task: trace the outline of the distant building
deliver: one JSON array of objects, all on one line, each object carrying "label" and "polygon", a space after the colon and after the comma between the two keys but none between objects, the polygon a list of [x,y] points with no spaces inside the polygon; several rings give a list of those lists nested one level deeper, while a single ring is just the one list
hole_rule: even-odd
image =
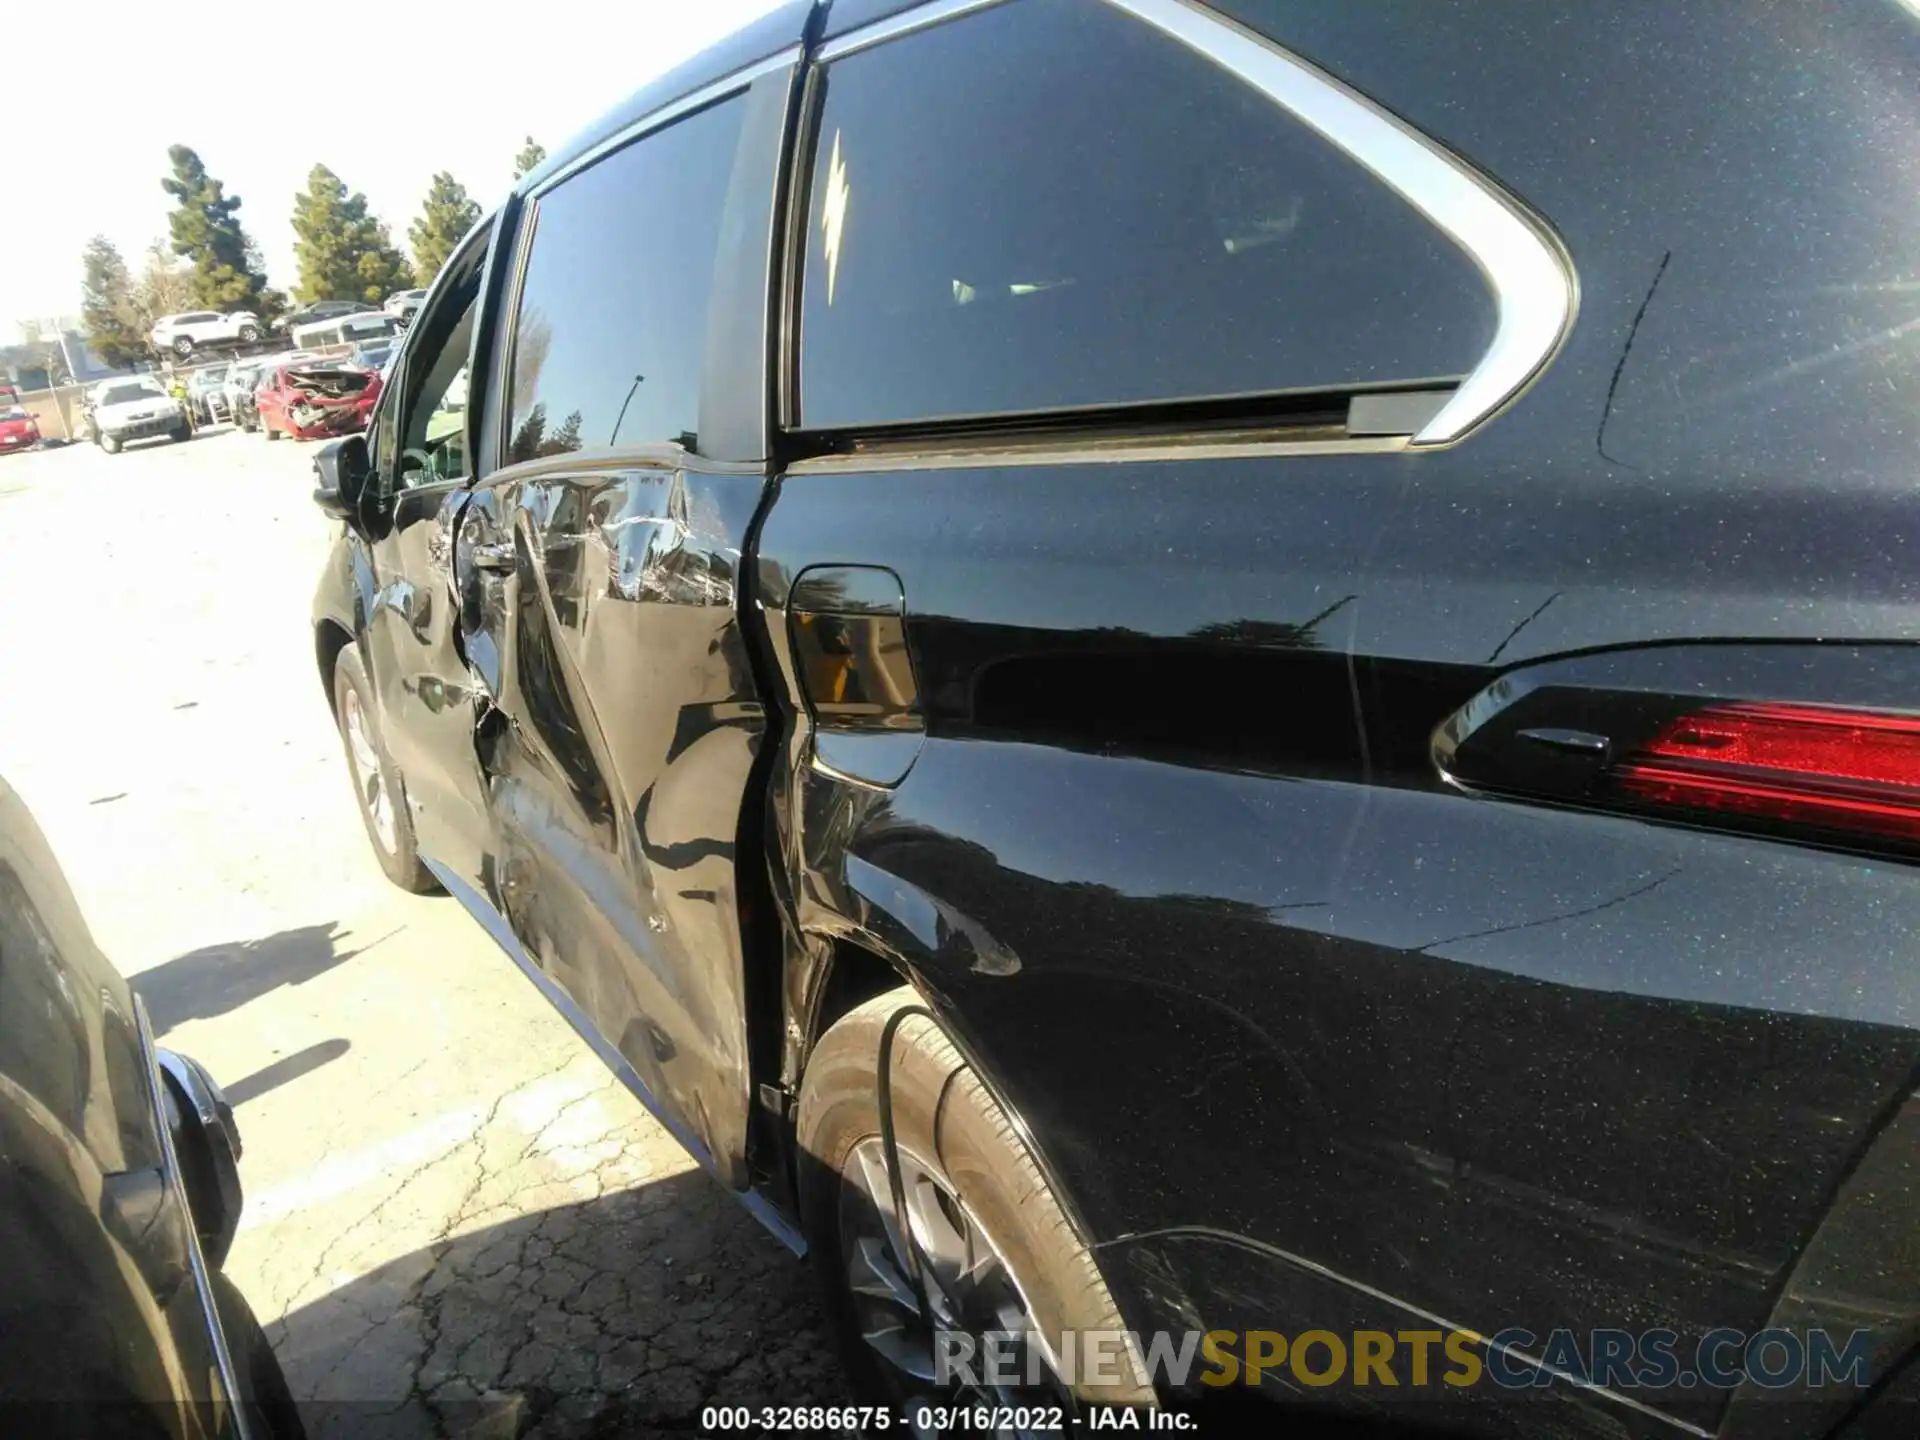
[{"label": "distant building", "polygon": [[[66,363],[71,366],[75,383],[89,384],[129,370],[109,367],[87,347],[77,324],[69,317],[60,317],[58,332],[50,327],[41,331],[41,337],[32,342],[0,347],[0,377],[23,391],[48,389],[47,357],[50,351],[64,354]],[[38,327],[26,326],[29,331]]]}]

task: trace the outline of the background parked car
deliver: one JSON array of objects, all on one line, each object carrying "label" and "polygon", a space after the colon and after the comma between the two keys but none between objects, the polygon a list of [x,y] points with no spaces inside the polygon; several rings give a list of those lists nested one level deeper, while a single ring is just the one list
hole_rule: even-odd
[{"label": "background parked car", "polygon": [[255,393],[256,420],[270,441],[284,435],[297,439],[317,439],[363,431],[382,387],[380,374],[339,364],[323,363],[305,366],[279,366],[266,373]]},{"label": "background parked car", "polygon": [[381,339],[357,342],[350,347],[348,362],[369,370],[383,371],[391,359],[395,346],[394,338]]},{"label": "background parked car", "polygon": [[[215,419],[214,397],[218,395],[225,410],[222,388],[230,367],[225,363],[202,367],[191,372],[187,378],[188,403],[196,422],[210,425]],[[223,414],[220,418],[231,418]]]},{"label": "background parked car", "polygon": [[353,314],[380,313],[380,307],[366,302],[347,300],[322,300],[290,312],[275,321],[272,328],[276,331],[290,334],[299,326]]},{"label": "background parked car", "polygon": [[41,437],[36,420],[23,406],[10,405],[0,410],[0,453],[29,450],[38,447]]},{"label": "background parked car", "polygon": [[409,323],[423,302],[428,292],[424,289],[410,289],[397,292],[387,297],[384,307],[387,313],[399,320],[403,325]]},{"label": "background parked car", "polygon": [[254,312],[240,311],[225,314],[208,310],[166,316],[157,321],[150,337],[153,349],[185,359],[198,347],[228,343],[251,343],[260,337],[263,328]]},{"label": "background parked car", "polygon": [[186,409],[151,376],[137,376],[101,382],[89,395],[89,419],[96,443],[110,455],[132,441],[164,436],[179,442],[192,437]]},{"label": "background parked car", "polygon": [[197,1062],[156,1047],[144,1008],[94,942],[55,857],[19,796],[0,780],[0,1070],[0,1232],[6,1239],[6,1284],[0,1287],[0,1408],[25,1431],[58,1437],[133,1436],[291,1440],[303,1431],[278,1363],[246,1301],[220,1271],[240,1219],[239,1136],[227,1099]]},{"label": "background parked car", "polygon": [[275,367],[291,361],[290,353],[237,362],[228,369],[223,385],[223,391],[232,423],[238,428],[250,431],[258,428],[257,414],[254,404],[254,391],[262,379]]},{"label": "background parked car", "polygon": [[289,332],[294,343],[303,350],[345,358],[355,344],[392,337],[401,330],[400,322],[390,315],[377,311],[300,324]]}]

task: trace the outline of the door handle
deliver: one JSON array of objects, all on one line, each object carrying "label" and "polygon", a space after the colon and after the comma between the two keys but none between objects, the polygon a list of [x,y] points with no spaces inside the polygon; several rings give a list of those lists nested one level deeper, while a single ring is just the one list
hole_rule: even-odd
[{"label": "door handle", "polygon": [[512,540],[473,545],[469,553],[470,564],[477,570],[496,572],[509,572],[515,569],[517,562],[517,548]]}]

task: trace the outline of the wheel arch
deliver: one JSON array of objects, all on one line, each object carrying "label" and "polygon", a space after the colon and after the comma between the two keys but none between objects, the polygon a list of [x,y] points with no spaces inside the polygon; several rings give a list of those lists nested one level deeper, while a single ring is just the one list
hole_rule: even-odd
[{"label": "wheel arch", "polygon": [[[805,973],[790,978],[790,996],[811,997],[794,1019],[794,1043],[789,1050],[791,1117],[797,1119],[798,1099],[808,1065],[820,1040],[835,1022],[875,996],[903,986],[910,988],[963,1058],[1010,1123],[1043,1177],[1079,1241],[1097,1250],[1097,1238],[1058,1167],[1051,1161],[1046,1140],[1032,1129],[1023,1110],[983,1056],[963,1017],[924,982],[909,963],[843,934],[812,948],[818,952],[811,964],[788,958]],[[799,1147],[792,1129],[788,1129],[790,1180],[798,1180]]]},{"label": "wheel arch", "polygon": [[837,1020],[875,996],[905,984],[914,985],[914,977],[907,968],[856,941],[842,937],[826,946],[820,975],[811,988],[814,999],[802,1026],[803,1042],[793,1078],[796,1087],[819,1040]]},{"label": "wheel arch", "polygon": [[335,709],[334,676],[339,653],[354,640],[353,634],[336,619],[324,618],[315,622],[315,652],[319,675],[330,711]]}]

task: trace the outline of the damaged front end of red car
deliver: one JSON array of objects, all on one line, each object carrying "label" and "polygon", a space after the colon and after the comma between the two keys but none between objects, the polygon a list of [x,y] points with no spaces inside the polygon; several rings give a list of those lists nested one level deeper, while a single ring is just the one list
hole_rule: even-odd
[{"label": "damaged front end of red car", "polygon": [[380,376],[375,372],[341,368],[337,369],[298,369],[285,372],[285,384],[290,393],[285,412],[292,437],[304,440],[337,436],[364,430],[380,391]]}]

